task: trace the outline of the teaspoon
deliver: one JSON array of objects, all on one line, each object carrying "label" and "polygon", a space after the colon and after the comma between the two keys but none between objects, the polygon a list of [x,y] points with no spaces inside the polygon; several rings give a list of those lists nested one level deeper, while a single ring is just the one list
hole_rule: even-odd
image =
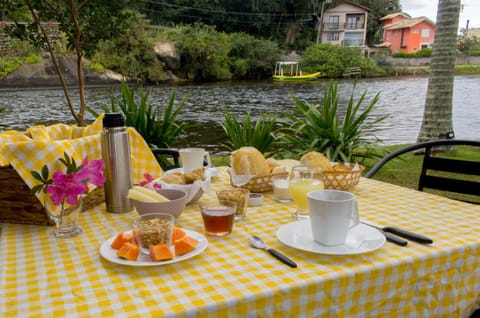
[{"label": "teaspoon", "polygon": [[291,267],[296,268],[297,264],[289,258],[283,254],[273,249],[268,247],[260,237],[253,235],[249,237],[249,241],[252,246],[259,249],[264,249],[266,250],[273,256]]}]

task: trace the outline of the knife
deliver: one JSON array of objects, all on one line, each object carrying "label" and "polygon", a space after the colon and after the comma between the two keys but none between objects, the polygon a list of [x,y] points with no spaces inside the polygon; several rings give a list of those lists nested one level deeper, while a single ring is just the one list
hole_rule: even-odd
[{"label": "knife", "polygon": [[396,236],[385,231],[381,227],[373,225],[369,223],[363,221],[359,222],[361,223],[374,228],[378,230],[385,236],[386,240],[397,245],[402,246],[406,246],[408,245],[408,241],[402,239],[397,236]]},{"label": "knife", "polygon": [[406,246],[405,242],[407,242],[397,237],[399,236],[412,241],[422,244],[432,244],[433,240],[425,236],[395,227],[389,227],[391,226],[384,227],[376,226],[370,223],[364,222],[360,222],[370,226],[371,226],[383,232],[389,241],[402,246]]},{"label": "knife", "polygon": [[391,233],[402,237],[415,242],[423,244],[432,244],[433,240],[425,236],[394,227],[386,226],[388,227],[383,227],[383,231],[387,233]]}]

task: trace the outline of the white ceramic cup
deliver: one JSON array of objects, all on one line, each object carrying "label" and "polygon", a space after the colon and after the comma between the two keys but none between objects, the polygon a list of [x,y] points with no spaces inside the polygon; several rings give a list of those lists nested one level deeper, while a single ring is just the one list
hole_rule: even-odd
[{"label": "white ceramic cup", "polygon": [[328,246],[344,244],[349,230],[359,224],[358,204],[354,195],[348,192],[337,190],[318,190],[307,193],[312,235],[315,242]]},{"label": "white ceramic cup", "polygon": [[206,149],[200,148],[184,148],[179,150],[180,159],[182,164],[183,169],[185,173],[191,172],[196,169],[203,167],[204,163],[205,159],[210,167],[211,166],[211,162],[210,158],[209,153],[204,150]]}]

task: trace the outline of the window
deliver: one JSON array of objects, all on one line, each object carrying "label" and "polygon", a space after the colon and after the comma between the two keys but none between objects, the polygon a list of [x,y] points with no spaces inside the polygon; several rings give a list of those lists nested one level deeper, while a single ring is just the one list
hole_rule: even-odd
[{"label": "window", "polygon": [[328,24],[328,28],[331,29],[339,29],[339,16],[330,16],[329,19]]},{"label": "window", "polygon": [[327,36],[327,40],[330,41],[338,41],[339,39],[339,32],[329,32]]},{"label": "window", "polygon": [[352,16],[348,16],[347,19],[345,28],[348,29],[352,30],[353,29],[357,29],[357,19],[359,18]]},{"label": "window", "polygon": [[418,34],[419,32],[419,30],[417,29],[412,29],[412,33],[414,34]]},{"label": "window", "polygon": [[426,28],[427,29],[422,29],[421,36],[423,38],[429,38],[430,36],[430,29]]},{"label": "window", "polygon": [[347,46],[361,46],[364,44],[363,33],[361,32],[352,32],[348,33],[345,33],[344,45]]}]

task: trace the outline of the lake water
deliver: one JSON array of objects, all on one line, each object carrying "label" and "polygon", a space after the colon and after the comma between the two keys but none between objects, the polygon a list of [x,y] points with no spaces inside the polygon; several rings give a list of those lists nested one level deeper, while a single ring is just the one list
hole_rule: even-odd
[{"label": "lake water", "polygon": [[[290,94],[312,103],[320,103],[323,91],[328,85],[329,81],[317,81],[301,83],[274,83],[270,81],[259,82],[228,82],[201,84],[151,86],[151,104],[163,109],[175,88],[177,92],[177,102],[189,92],[190,96],[180,118],[193,125],[176,146],[203,146],[213,153],[221,153],[227,149],[223,144],[225,137],[221,128],[225,112],[236,114],[241,120],[249,110],[254,118],[263,112],[278,115],[282,112],[293,108]],[[353,90],[353,80],[340,80],[338,90],[343,106],[353,92],[356,100],[361,93],[367,90],[365,105],[379,92],[380,98],[372,115],[372,119],[385,114],[390,117],[376,126],[370,137],[378,137],[387,145],[415,142],[422,122],[428,78],[424,77],[405,77],[381,79],[361,79]],[[6,108],[6,112],[0,113],[0,129],[23,129],[34,124],[48,124],[58,122],[72,122],[72,117],[68,111],[62,89],[39,89],[0,90],[0,107]],[[459,76],[455,77],[453,104],[453,121],[456,138],[480,139],[480,76]],[[102,105],[110,105],[112,95],[118,97],[120,91],[119,87],[89,87],[86,91],[88,105],[99,112]],[[77,91],[72,90],[73,100],[78,105]],[[94,118],[88,113],[87,119]]]}]

